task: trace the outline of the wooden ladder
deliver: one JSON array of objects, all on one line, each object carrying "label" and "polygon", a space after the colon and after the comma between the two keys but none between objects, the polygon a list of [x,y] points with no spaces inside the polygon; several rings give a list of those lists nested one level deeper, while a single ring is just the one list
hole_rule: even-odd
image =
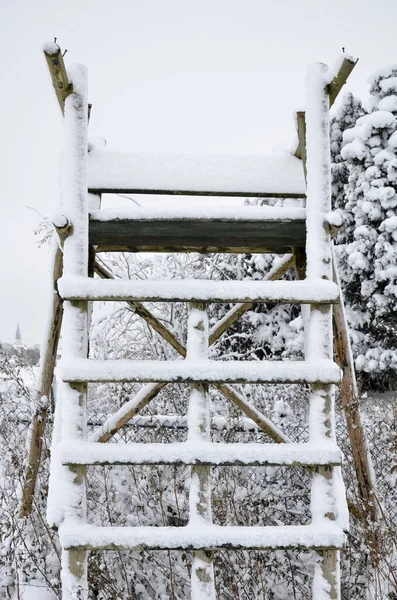
[{"label": "wooden ladder", "polygon": [[[215,599],[213,553],[220,549],[316,549],[321,557],[313,579],[313,599],[340,599],[339,551],[344,547],[348,516],[340,468],[342,456],[335,439],[334,416],[334,385],[340,382],[340,369],[333,361],[332,305],[339,301],[339,288],[333,281],[331,240],[327,216],[331,209],[329,126],[329,103],[346,78],[344,61],[332,81],[328,81],[324,65],[314,64],[307,74],[306,144],[299,147],[309,176],[306,190],[300,173],[294,189],[284,171],[296,169],[294,158],[270,159],[266,166],[284,174],[282,178],[261,176],[262,164],[236,165],[231,158],[210,160],[215,176],[208,177],[209,163],[201,159],[187,166],[174,158],[165,163],[157,156],[149,166],[140,156],[117,155],[100,148],[87,151],[88,106],[86,69],[79,65],[67,77],[59,50],[48,48],[46,54],[56,83],[66,79],[69,91],[59,100],[64,110],[65,136],[62,216],[54,223],[64,239],[63,273],[58,290],[64,302],[63,347],[55,422],[50,485],[50,521],[58,526],[62,552],[62,599],[87,598],[87,551],[92,550],[192,550],[191,596],[194,600]],[[85,477],[87,466],[106,464],[146,464],[191,465],[188,526],[182,527],[99,527],[86,524]],[[211,466],[236,464],[251,466],[303,466],[312,469],[312,522],[306,526],[222,527],[211,523]],[[98,250],[171,251],[282,252],[303,246],[306,239],[306,281],[272,281],[293,263],[290,255],[263,282],[219,281],[117,281],[88,254],[94,243]],[[208,385],[213,384],[278,443],[290,440],[228,384],[237,383],[310,384],[309,442],[305,443],[228,444],[211,442]],[[207,348],[233,322],[256,302],[298,303],[305,306],[305,361],[264,361],[258,362],[210,361]],[[88,358],[90,301],[124,300],[134,306],[186,359],[175,361],[92,360]],[[121,213],[101,216],[98,197],[103,192],[142,193],[306,198],[306,208],[247,207],[238,211],[171,211],[135,217]],[[188,437],[185,443],[157,444],[104,444],[125,422],[133,416],[168,382],[189,383],[191,389],[187,420]],[[141,382],[147,384],[130,405],[122,408],[120,414],[87,441],[86,412],[87,384],[94,382]],[[146,302],[190,302],[186,349],[141,303]],[[214,329],[208,330],[207,304],[211,302],[238,303]],[[239,172],[231,182],[228,172]],[[252,242],[247,241],[247,232],[253,232]],[[95,268],[99,278],[92,278]]]}]

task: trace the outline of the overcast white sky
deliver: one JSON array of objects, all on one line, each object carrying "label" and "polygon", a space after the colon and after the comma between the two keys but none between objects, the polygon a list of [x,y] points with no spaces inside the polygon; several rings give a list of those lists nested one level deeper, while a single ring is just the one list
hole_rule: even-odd
[{"label": "overcast white sky", "polygon": [[343,47],[361,59],[349,81],[349,88],[363,98],[367,93],[367,77],[376,69],[397,62],[396,42],[397,4],[394,0],[195,0],[2,0],[0,7],[0,51],[1,187],[0,340],[13,339],[19,317],[23,339],[28,342],[41,341],[48,294],[48,249],[38,250],[33,232],[40,219],[30,207],[48,216],[53,213],[59,200],[57,177],[62,138],[62,120],[41,50],[43,43],[57,37],[62,49],[68,49],[65,61],[84,63],[89,69],[90,100],[93,104],[89,135],[106,137],[109,148],[169,152],[211,152],[260,153],[290,143],[293,138],[292,113],[304,105],[304,83],[305,65],[316,60],[332,65]]}]

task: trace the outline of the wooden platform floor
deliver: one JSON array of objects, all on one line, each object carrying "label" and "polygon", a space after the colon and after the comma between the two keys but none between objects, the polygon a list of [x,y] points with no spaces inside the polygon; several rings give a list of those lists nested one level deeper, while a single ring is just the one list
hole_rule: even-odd
[{"label": "wooden platform floor", "polygon": [[162,252],[241,253],[254,252],[283,254],[290,252],[292,248],[304,248],[306,240],[306,227],[305,220],[267,221],[254,220],[252,221],[187,219],[157,220],[140,220],[122,219],[102,221],[91,218],[89,228],[90,244],[96,246],[96,252],[113,251],[139,252],[143,251]]}]

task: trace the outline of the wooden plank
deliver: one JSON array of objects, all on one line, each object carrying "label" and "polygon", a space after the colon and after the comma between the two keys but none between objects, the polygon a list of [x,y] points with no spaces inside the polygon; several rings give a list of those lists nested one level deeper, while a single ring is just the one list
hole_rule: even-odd
[{"label": "wooden plank", "polygon": [[283,254],[290,252],[292,247],[304,247],[306,240],[305,220],[257,221],[243,221],[216,219],[210,221],[205,219],[155,220],[130,220],[96,221],[91,219],[89,225],[90,244],[95,245],[98,252],[120,251],[139,252],[193,252],[210,253],[214,252],[231,253],[260,252]]},{"label": "wooden plank", "polygon": [[209,383],[271,383],[275,384],[300,383],[322,384],[327,385],[340,382],[341,373],[339,367],[331,359],[325,360],[318,356],[305,361],[260,361],[182,360],[167,361],[155,360],[97,360],[80,358],[76,359],[62,360],[59,369],[59,375],[64,382],[74,383],[115,382],[159,382],[182,383],[204,382]]},{"label": "wooden plank", "polygon": [[[202,436],[194,435],[194,424],[190,429],[187,442],[167,443],[132,443],[108,444],[74,441],[63,443],[60,449],[63,464],[72,465],[119,465],[123,464],[140,465],[153,465],[158,464],[169,465],[225,466],[229,465],[252,466],[300,466],[309,467],[341,465],[342,453],[336,444],[291,443],[279,445],[272,443],[222,443],[210,441],[209,416],[209,407],[206,407],[206,430]],[[190,417],[198,415],[202,407],[197,396],[194,392],[192,404],[189,408]],[[196,431],[204,419],[195,419]]]},{"label": "wooden plank", "polygon": [[305,187],[299,161],[290,153],[246,155],[196,154],[181,155],[150,153],[125,153],[106,150],[94,149],[89,153],[88,164],[88,189],[95,192],[193,196],[260,197],[305,197]]},{"label": "wooden plank", "polygon": [[65,100],[73,91],[73,87],[69,80],[60,47],[56,43],[45,46],[44,53],[51,77],[53,86],[63,115],[65,110]]},{"label": "wooden plank", "polygon": [[61,541],[65,548],[83,548],[87,550],[134,550],[138,551],[157,550],[230,550],[234,551],[240,549],[272,550],[279,549],[315,549],[344,548],[346,541],[346,537],[343,531],[335,525],[324,527],[317,525],[250,527],[223,527],[215,525],[196,527],[99,527],[91,525],[81,526],[66,523],[60,533]]},{"label": "wooden plank", "polygon": [[148,195],[182,196],[225,197],[239,197],[246,198],[250,197],[263,198],[277,198],[281,199],[286,198],[304,198],[307,196],[302,192],[294,192],[262,191],[254,192],[241,190],[235,191],[213,191],[206,189],[195,190],[183,189],[159,189],[124,187],[108,187],[104,185],[100,186],[95,186],[91,185],[88,189],[89,192],[97,194],[125,194]]},{"label": "wooden plank", "polygon": [[320,305],[328,305],[338,301],[339,291],[335,283],[316,278],[304,282],[288,281],[255,281],[174,279],[171,287],[168,280],[124,280],[119,279],[110,281],[77,277],[71,277],[63,276],[59,283],[59,289],[63,298],[71,301],[85,300],[159,302],[182,302],[195,301],[232,303],[230,302],[265,303],[269,302],[308,304],[315,302]]}]

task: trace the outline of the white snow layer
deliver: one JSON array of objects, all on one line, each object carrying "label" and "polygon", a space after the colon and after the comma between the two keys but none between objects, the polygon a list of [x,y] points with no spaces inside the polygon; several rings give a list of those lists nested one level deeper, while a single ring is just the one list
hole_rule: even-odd
[{"label": "white snow layer", "polygon": [[306,212],[304,208],[263,206],[264,207],[230,207],[211,205],[189,206],[189,204],[168,207],[170,206],[164,205],[158,206],[154,209],[149,207],[139,207],[108,209],[91,211],[89,219],[99,221],[122,220],[190,220],[196,219],[203,220],[210,220],[263,221],[304,221],[306,217]]},{"label": "white snow layer", "polygon": [[339,288],[334,282],[317,279],[309,279],[302,281],[256,281],[178,280],[106,280],[84,277],[64,276],[59,281],[58,287],[61,295],[64,299],[75,300],[106,300],[113,301],[117,300],[164,301],[187,301],[191,300],[233,302],[260,302],[331,303],[336,302],[339,296]]},{"label": "white snow layer", "polygon": [[101,190],[160,191],[168,190],[175,191],[210,192],[268,194],[275,193],[304,195],[306,191],[301,160],[286,152],[278,155],[183,155],[140,153],[122,153],[95,149],[88,153],[88,188]]},{"label": "white snow layer", "polygon": [[341,371],[337,364],[330,360],[319,359],[311,361],[249,361],[245,362],[233,361],[193,360],[162,361],[148,360],[118,360],[62,359],[58,371],[62,379],[69,382],[103,382],[120,381],[153,382],[163,381],[172,382],[221,382],[230,383],[234,382],[251,383],[296,383],[300,382],[332,384],[340,382]]},{"label": "white snow layer", "polygon": [[225,465],[229,464],[250,465],[307,465],[311,466],[340,465],[342,460],[341,450],[331,441],[319,443],[287,444],[261,443],[213,443],[209,441],[202,441],[196,438],[187,442],[165,444],[161,443],[142,444],[138,443],[127,443],[107,444],[87,442],[80,442],[64,440],[59,446],[63,464],[85,465],[104,464],[182,464]]},{"label": "white snow layer", "polygon": [[80,525],[78,521],[66,520],[59,529],[61,543],[66,549],[85,545],[91,548],[126,549],[142,550],[147,549],[213,549],[232,546],[240,549],[285,548],[344,548],[346,537],[343,531],[335,524],[328,520],[317,524],[302,526],[234,527],[226,527],[215,525],[208,525],[176,527],[99,527],[92,525]]}]

